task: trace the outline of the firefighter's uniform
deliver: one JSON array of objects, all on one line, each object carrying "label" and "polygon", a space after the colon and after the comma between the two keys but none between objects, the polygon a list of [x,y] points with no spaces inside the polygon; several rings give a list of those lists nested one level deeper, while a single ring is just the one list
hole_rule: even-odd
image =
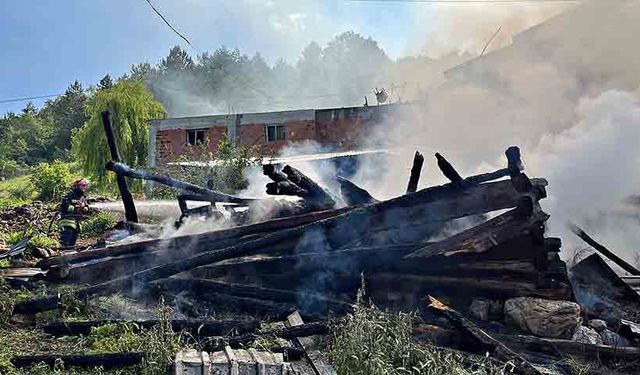
[{"label": "firefighter's uniform", "polygon": [[61,218],[59,222],[59,225],[61,229],[60,236],[60,242],[62,246],[74,246],[80,232],[80,226],[79,219],[82,214],[86,212],[86,207],[85,192],[88,186],[88,181],[84,179],[81,179],[74,182],[72,190],[64,196],[60,204],[60,212]]}]

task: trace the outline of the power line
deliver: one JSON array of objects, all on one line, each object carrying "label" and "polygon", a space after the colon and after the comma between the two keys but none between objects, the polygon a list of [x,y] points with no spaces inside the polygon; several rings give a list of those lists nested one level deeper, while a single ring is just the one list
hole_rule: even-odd
[{"label": "power line", "polygon": [[37,99],[41,99],[55,97],[60,96],[65,94],[51,94],[49,95],[45,95],[35,96],[16,98],[8,99],[4,99],[0,100],[0,104],[18,102],[27,101]]},{"label": "power line", "polygon": [[186,37],[176,30],[169,22],[154,6],[151,2],[150,0],[146,0],[146,1],[153,10],[164,22],[169,28],[181,38],[190,46],[195,49],[195,48]]}]

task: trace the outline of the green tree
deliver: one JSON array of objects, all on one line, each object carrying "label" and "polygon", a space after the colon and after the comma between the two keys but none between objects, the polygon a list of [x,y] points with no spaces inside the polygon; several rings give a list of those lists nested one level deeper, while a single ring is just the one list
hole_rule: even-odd
[{"label": "green tree", "polygon": [[53,158],[65,158],[68,152],[71,148],[71,135],[74,130],[80,128],[88,119],[85,113],[85,104],[87,96],[81,84],[76,80],[73,84],[68,87],[64,95],[58,97],[52,100],[47,101],[39,113],[38,116],[44,119],[49,119],[53,125],[53,130],[51,142],[51,146],[53,149]]},{"label": "green tree", "polygon": [[101,113],[108,110],[111,114],[112,125],[122,160],[129,165],[135,167],[143,167],[146,163],[149,133],[148,126],[149,120],[163,118],[167,115],[164,108],[145,87],[141,80],[121,79],[110,88],[95,91],[94,96],[87,102],[87,113],[90,117],[87,123],[74,134],[72,141],[72,152],[85,174],[100,183],[112,182],[113,178],[113,173],[107,174],[104,165],[111,159],[108,148],[101,119]]}]

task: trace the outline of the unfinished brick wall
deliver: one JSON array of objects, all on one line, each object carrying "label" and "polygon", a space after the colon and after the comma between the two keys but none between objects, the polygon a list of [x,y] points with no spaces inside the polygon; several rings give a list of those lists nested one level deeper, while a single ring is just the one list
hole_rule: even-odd
[{"label": "unfinished brick wall", "polygon": [[[199,150],[197,148],[187,144],[187,130],[183,129],[172,129],[168,130],[161,130],[156,133],[156,162],[161,163],[170,161],[181,155],[191,156],[197,154]],[[217,151],[219,142],[227,133],[227,127],[214,126],[207,129],[206,136],[209,141],[207,149],[213,152]]]}]

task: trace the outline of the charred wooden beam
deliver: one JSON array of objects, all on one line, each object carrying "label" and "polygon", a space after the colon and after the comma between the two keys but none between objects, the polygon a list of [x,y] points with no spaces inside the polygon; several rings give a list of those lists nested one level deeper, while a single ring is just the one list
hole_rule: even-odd
[{"label": "charred wooden beam", "polygon": [[274,219],[258,223],[193,235],[180,236],[169,239],[156,239],[121,245],[112,246],[104,249],[89,250],[45,259],[36,264],[41,268],[46,269],[56,264],[61,265],[84,262],[99,258],[112,257],[156,250],[162,248],[175,249],[190,246],[207,249],[225,239],[238,239],[244,236],[292,228],[335,216],[354,209],[348,207],[343,209],[320,211],[284,218]]},{"label": "charred wooden beam", "polygon": [[[208,336],[221,335],[226,335],[232,332],[236,334],[253,332],[260,326],[261,320],[220,320],[216,321],[210,320],[171,320],[171,327],[174,332],[187,331],[194,335]],[[159,320],[138,320],[134,321],[120,320],[92,320],[88,321],[55,322],[47,324],[41,327],[45,333],[55,336],[86,335],[90,334],[93,328],[109,324],[126,324],[130,325],[136,329],[148,329],[158,324]]]},{"label": "charred wooden beam", "polygon": [[288,179],[299,187],[305,190],[307,194],[304,198],[313,202],[319,206],[329,208],[335,206],[335,201],[328,192],[311,179],[298,170],[288,165],[287,165],[281,170],[287,175]]},{"label": "charred wooden beam", "polygon": [[[553,339],[524,335],[513,335],[497,333],[492,333],[493,337],[499,340],[510,348],[523,354],[544,354],[560,360],[570,357],[575,357],[586,360],[592,360],[596,358],[605,362],[613,360],[633,360],[640,355],[640,347],[624,347],[604,345],[589,344],[563,339]],[[464,334],[458,329],[452,329],[430,324],[420,324],[412,327],[414,335],[421,339],[425,339],[437,345],[472,351],[477,348],[477,342],[474,338]]]},{"label": "charred wooden beam", "polygon": [[322,295],[310,293],[275,289],[239,284],[215,281],[213,280],[193,278],[167,278],[150,283],[161,291],[167,290],[173,293],[184,291],[188,291],[195,294],[202,293],[223,293],[229,295],[276,302],[296,305],[304,304],[304,313],[327,313],[329,310],[341,312],[351,311],[352,307],[349,303],[328,298]]},{"label": "charred wooden beam", "polygon": [[344,201],[348,205],[357,205],[374,203],[379,201],[370,195],[368,191],[356,185],[356,184],[349,180],[340,176],[337,176],[337,180],[340,185],[340,192]]},{"label": "charred wooden beam", "polygon": [[612,261],[621,268],[632,275],[636,276],[640,276],[640,270],[639,270],[628,263],[609,250],[604,246],[597,242],[580,228],[574,224],[569,223],[569,227],[572,231],[575,234],[592,247],[600,253]]},{"label": "charred wooden beam", "polygon": [[44,363],[52,368],[58,361],[62,361],[65,367],[82,367],[86,368],[95,367],[101,367],[106,369],[130,366],[142,363],[144,357],[144,353],[137,353],[114,353],[104,354],[82,355],[58,355],[54,354],[42,355],[16,356],[11,359],[11,362],[15,367],[22,368],[30,367],[42,363]]},{"label": "charred wooden beam", "polygon": [[[314,340],[309,337],[303,337],[299,336],[292,339],[296,347],[301,348],[304,352],[305,355],[315,374],[320,375],[333,375],[335,372],[319,350],[314,350]],[[296,311],[287,317],[285,324],[289,327],[301,327],[305,325],[298,311]],[[328,331],[324,333],[325,335]]]},{"label": "charred wooden beam", "polygon": [[484,346],[499,360],[513,363],[516,369],[523,374],[540,375],[541,373],[530,363],[518,354],[509,348],[504,344],[481,329],[475,324],[463,316],[458,312],[445,305],[433,297],[429,296],[430,303],[429,307],[440,313],[454,324],[475,338]]},{"label": "charred wooden beam", "polygon": [[[124,176],[120,174],[117,174],[117,182],[120,194],[125,210],[126,221],[137,223],[138,219],[134,202],[131,194],[128,188],[127,182]],[[120,163],[120,157],[112,127],[109,110],[101,113],[102,121],[104,128],[107,141],[111,156],[111,162]]]},{"label": "charred wooden beam", "polygon": [[437,162],[439,168],[446,178],[450,180],[453,184],[459,183],[464,179],[460,175],[450,163],[440,154],[436,153],[435,155]]},{"label": "charred wooden beam", "polygon": [[281,182],[288,181],[288,179],[287,175],[282,172],[283,171],[278,170],[278,166],[273,164],[267,164],[263,165],[263,174],[267,176],[273,181],[277,183],[277,182]]},{"label": "charred wooden beam", "polygon": [[199,195],[208,199],[212,202],[226,202],[242,204],[246,204],[253,201],[255,199],[241,198],[215,191],[169,177],[156,174],[143,170],[136,170],[131,168],[125,164],[111,161],[106,164],[107,169],[114,172],[119,176],[148,180],[156,182],[178,189],[186,190]]},{"label": "charred wooden beam", "polygon": [[433,244],[427,246],[405,257],[407,258],[426,257],[431,257],[439,255],[452,255],[458,253],[478,253],[483,252],[502,242],[520,235],[536,224],[547,220],[548,215],[541,213],[533,216],[533,204],[530,199],[525,198],[518,207],[489,220],[484,223]]},{"label": "charred wooden beam", "polygon": [[567,283],[559,283],[546,287],[538,285],[537,278],[525,275],[521,276],[477,276],[470,273],[459,276],[449,275],[445,276],[437,275],[404,274],[386,273],[372,273],[366,274],[369,288],[373,293],[382,296],[391,293],[398,295],[403,295],[411,299],[417,294],[449,295],[453,293],[462,300],[476,296],[505,299],[523,296],[535,297],[556,300],[564,300],[571,299],[571,285]]},{"label": "charred wooden beam", "polygon": [[464,184],[479,184],[484,183],[495,180],[505,177],[509,176],[509,172],[507,168],[503,168],[489,173],[481,174],[467,177],[463,181]]},{"label": "charred wooden beam", "polygon": [[[75,295],[82,298],[96,294],[110,293],[114,291],[131,290],[133,286],[143,286],[150,281],[167,277],[200,266],[222,260],[240,257],[255,253],[269,253],[264,250],[280,242],[297,238],[310,231],[316,231],[324,234],[332,248],[337,249],[361,238],[377,225],[382,225],[386,222],[396,225],[405,221],[442,222],[456,218],[508,208],[516,206],[521,194],[514,190],[511,181],[499,181],[490,183],[467,187],[450,184],[424,189],[412,194],[350,210],[344,210],[342,214],[269,234],[255,240],[248,241],[222,249],[203,252],[182,260],[155,267],[86,288],[78,290]],[[51,309],[57,307],[57,297],[45,297],[41,301],[33,300],[23,301],[16,306],[20,311],[21,306],[28,306],[29,311],[45,311],[36,309]],[[187,237],[182,239],[187,243],[193,241],[193,237]],[[521,212],[521,208],[514,211]]]},{"label": "charred wooden beam", "polygon": [[421,152],[416,151],[414,157],[412,166],[409,180],[407,189],[407,193],[412,193],[416,192],[420,177],[422,168],[424,161],[424,157],[419,153]]},{"label": "charred wooden beam", "polygon": [[569,340],[544,338],[540,337],[521,335],[513,335],[497,334],[494,336],[514,350],[532,353],[542,353],[563,359],[569,356],[577,357],[589,360],[597,359],[606,362],[618,360],[635,361],[640,357],[640,348],[636,347],[626,347],[588,344]]}]

